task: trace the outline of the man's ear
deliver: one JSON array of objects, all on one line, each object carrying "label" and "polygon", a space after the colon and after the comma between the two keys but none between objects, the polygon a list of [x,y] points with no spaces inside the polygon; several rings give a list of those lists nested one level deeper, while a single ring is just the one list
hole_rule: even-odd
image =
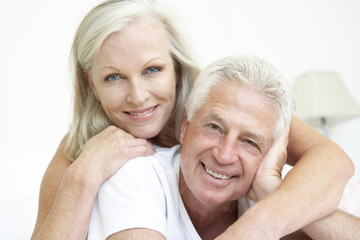
[{"label": "man's ear", "polygon": [[97,92],[95,86],[94,88],[94,84],[89,75],[86,69],[81,70],[83,71],[84,78],[85,78],[93,92],[97,100],[100,102],[100,100]]},{"label": "man's ear", "polygon": [[186,130],[189,123],[188,119],[187,118],[187,113],[185,112],[183,121],[181,126],[180,133],[180,137],[179,139],[181,144],[183,144],[183,141]]}]

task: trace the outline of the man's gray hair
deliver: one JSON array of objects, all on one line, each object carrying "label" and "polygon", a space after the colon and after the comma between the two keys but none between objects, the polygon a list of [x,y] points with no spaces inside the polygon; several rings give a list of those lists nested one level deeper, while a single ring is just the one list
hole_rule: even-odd
[{"label": "man's gray hair", "polygon": [[263,59],[254,56],[246,55],[244,56],[236,56],[226,57],[216,61],[204,68],[195,81],[194,85],[188,98],[185,109],[187,114],[187,119],[190,121],[201,107],[206,103],[207,97],[212,87],[217,84],[223,81],[233,81],[238,83],[243,86],[247,87],[256,91],[264,96],[268,99],[270,104],[274,106],[278,111],[278,121],[275,128],[274,137],[277,137],[286,124],[290,123],[295,109],[294,99],[290,85],[286,78],[271,64]]}]

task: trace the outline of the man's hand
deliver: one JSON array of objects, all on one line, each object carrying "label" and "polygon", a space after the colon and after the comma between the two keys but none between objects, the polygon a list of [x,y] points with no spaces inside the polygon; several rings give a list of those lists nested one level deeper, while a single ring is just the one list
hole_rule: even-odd
[{"label": "man's hand", "polygon": [[[256,173],[251,187],[248,192],[248,197],[257,202],[275,190],[280,184],[282,180],[281,173],[287,157],[287,147],[289,131],[289,127],[288,125],[274,142],[269,150],[264,157]],[[216,238],[216,240],[229,239],[278,239],[280,238],[270,233],[265,232],[260,220],[266,219],[266,216],[260,215],[256,210],[251,215],[247,215],[250,211],[249,209],[236,223],[232,225],[222,234]],[[257,206],[257,204],[251,208],[252,209]],[[242,217],[246,215],[246,218]]]},{"label": "man's hand", "polygon": [[283,131],[280,135],[274,142],[269,150],[264,157],[256,173],[251,187],[248,193],[248,197],[257,202],[276,189],[280,184],[282,180],[282,169],[286,162],[287,154],[287,147],[289,131],[289,126],[286,126]]}]

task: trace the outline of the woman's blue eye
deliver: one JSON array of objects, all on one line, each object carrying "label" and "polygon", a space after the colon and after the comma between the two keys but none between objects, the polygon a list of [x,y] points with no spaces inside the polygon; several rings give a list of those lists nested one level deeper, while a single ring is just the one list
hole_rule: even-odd
[{"label": "woman's blue eye", "polygon": [[147,69],[146,68],[145,74],[150,74],[155,73],[161,71],[161,68],[157,67],[151,67]]},{"label": "woman's blue eye", "polygon": [[105,81],[114,81],[119,79],[120,77],[116,74],[111,74],[105,77]]}]

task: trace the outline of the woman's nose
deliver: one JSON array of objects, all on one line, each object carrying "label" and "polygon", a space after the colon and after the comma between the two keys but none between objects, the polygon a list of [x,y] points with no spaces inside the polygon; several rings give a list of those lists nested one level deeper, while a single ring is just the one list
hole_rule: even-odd
[{"label": "woman's nose", "polygon": [[142,104],[148,99],[149,95],[146,84],[143,79],[133,79],[132,81],[131,79],[129,91],[127,95],[127,101],[133,103],[137,105],[141,105]]}]

